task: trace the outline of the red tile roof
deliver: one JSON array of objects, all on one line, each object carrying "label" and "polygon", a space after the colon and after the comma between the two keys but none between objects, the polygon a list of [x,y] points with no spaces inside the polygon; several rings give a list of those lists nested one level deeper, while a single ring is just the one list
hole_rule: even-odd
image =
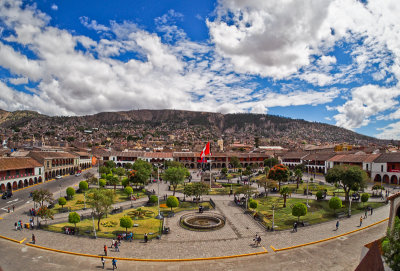
[{"label": "red tile roof", "polygon": [[29,157],[7,157],[3,158],[0,158],[0,171],[12,170],[16,170],[30,168],[40,167],[44,166],[34,159]]}]

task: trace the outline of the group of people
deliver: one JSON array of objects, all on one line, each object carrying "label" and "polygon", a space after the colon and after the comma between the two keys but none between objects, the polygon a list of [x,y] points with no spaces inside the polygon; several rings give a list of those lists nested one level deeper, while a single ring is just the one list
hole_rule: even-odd
[{"label": "group of people", "polygon": [[125,233],[119,234],[118,233],[117,240],[120,242],[122,239],[132,242],[133,238],[133,233],[131,232],[128,234]]},{"label": "group of people", "polygon": [[[15,205],[12,205],[12,210],[14,213],[15,207]],[[8,213],[10,213],[10,207],[8,207]]]},{"label": "group of people", "polygon": [[[114,269],[112,270],[117,269],[117,264],[116,266],[117,261],[114,257],[112,260],[112,267]],[[105,264],[105,260],[103,256],[101,258],[102,267],[104,270]]]},{"label": "group of people", "polygon": [[23,224],[21,220],[20,220],[16,222],[15,222],[14,226],[15,224],[15,229],[17,230],[21,230],[22,232],[23,228]]},{"label": "group of people", "polygon": [[31,216],[36,216],[37,215],[37,211],[33,208],[29,210],[30,217]]},{"label": "group of people", "polygon": [[199,207],[199,213],[203,213],[204,212],[204,208],[201,204]]}]

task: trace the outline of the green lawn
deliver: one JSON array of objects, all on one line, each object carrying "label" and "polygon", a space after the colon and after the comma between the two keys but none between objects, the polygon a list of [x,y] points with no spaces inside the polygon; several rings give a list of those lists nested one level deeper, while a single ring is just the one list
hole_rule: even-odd
[{"label": "green lawn", "polygon": [[[292,216],[291,206],[299,202],[306,204],[306,199],[287,198],[286,208],[283,208],[283,198],[275,197],[268,197],[266,198],[262,198],[256,199],[258,206],[256,210],[265,216],[263,223],[267,226],[272,227],[272,205],[275,204],[275,222],[276,230],[282,230],[292,228],[293,223],[297,221],[297,217]],[[334,211],[328,207],[328,201],[323,201],[309,200],[310,207],[306,216],[300,218],[300,220],[313,224],[324,222],[335,219]],[[363,205],[362,203],[356,203],[352,202],[352,214],[357,215],[355,214],[363,213],[366,206],[370,206],[373,208],[383,207],[384,203],[372,202],[368,202]],[[345,203],[343,208],[335,211],[338,212],[348,212],[348,205]]]},{"label": "green lawn", "polygon": [[[67,200],[67,204],[63,206],[65,207],[63,208],[71,208],[71,212],[72,211],[80,210],[84,208],[84,194],[82,193],[78,193],[76,194],[75,194],[72,200]],[[117,189],[115,195],[115,203],[131,200],[130,199],[124,192],[125,191],[121,189]],[[139,194],[139,198],[146,197],[147,197],[142,191],[138,191],[134,190],[134,196],[137,198]],[[54,213],[59,213],[61,208],[60,204],[56,204],[53,209]],[[94,189],[90,189],[86,192],[86,196],[87,195]],[[89,208],[88,204],[85,208]]]},{"label": "green lawn", "polygon": [[[153,238],[157,236],[162,226],[162,221],[155,218],[158,213],[157,205],[152,207],[143,207],[124,210],[122,213],[107,216],[107,218],[101,218],[100,231],[97,230],[97,218],[95,221],[96,233],[98,237],[109,238],[114,238],[119,233],[125,232],[127,230],[119,226],[119,222],[120,218],[126,215],[130,216],[133,219],[133,223],[139,226],[128,229],[128,233],[133,231],[135,239],[143,239],[144,233],[149,233],[149,238]],[[79,234],[84,235],[93,236],[92,229],[93,231],[93,223],[92,219],[85,219],[77,224],[77,228],[79,228]],[[180,202],[179,207],[173,208],[173,212],[177,212],[187,210],[197,210],[199,205],[193,202]],[[52,225],[44,226],[45,229],[56,232],[63,232],[63,227],[74,227],[74,224],[64,222],[66,223],[61,223]],[[166,214],[171,212],[171,208],[165,207],[160,209],[161,212]],[[204,202],[200,204],[206,207],[212,208],[209,202]],[[145,212],[139,215],[136,211],[140,209]],[[164,200],[160,205],[165,204]]]}]

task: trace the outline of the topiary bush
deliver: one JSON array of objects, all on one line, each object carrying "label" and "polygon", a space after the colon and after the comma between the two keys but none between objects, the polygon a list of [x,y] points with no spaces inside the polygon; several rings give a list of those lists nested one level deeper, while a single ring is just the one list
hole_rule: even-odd
[{"label": "topiary bush", "polygon": [[101,187],[105,187],[106,183],[106,180],[104,179],[99,179],[99,186]]},{"label": "topiary bush", "polygon": [[60,197],[58,200],[58,204],[61,205],[62,209],[63,207],[67,202],[65,198],[64,197]]},{"label": "topiary bush", "polygon": [[307,213],[307,206],[303,203],[297,203],[293,205],[292,210],[292,215],[298,217],[298,222],[300,217],[301,216],[305,216]]},{"label": "topiary bush", "polygon": [[251,200],[249,204],[249,207],[253,209],[256,209],[258,205],[257,201],[253,200]]},{"label": "topiary bush", "polygon": [[171,208],[171,212],[172,210],[172,208],[177,207],[179,206],[179,202],[177,198],[174,196],[170,196],[168,197],[166,202],[167,206]]},{"label": "topiary bush", "polygon": [[322,200],[323,198],[323,193],[324,195],[323,191],[320,190],[316,192],[317,201],[318,200]]},{"label": "topiary bush", "polygon": [[338,209],[342,208],[342,200],[338,197],[332,197],[329,201],[329,207],[334,210],[335,214],[336,213],[336,209]]},{"label": "topiary bush", "polygon": [[88,183],[86,181],[82,181],[79,183],[79,187],[80,191],[84,191],[88,190]]},{"label": "topiary bush", "polygon": [[75,189],[72,187],[68,187],[66,190],[66,192],[68,199],[72,199],[75,194]]},{"label": "topiary bush", "polygon": [[369,200],[370,195],[367,193],[363,193],[361,196],[361,201],[363,204]]},{"label": "topiary bush", "polygon": [[154,204],[158,202],[158,197],[155,195],[151,195],[149,199],[149,203]]}]

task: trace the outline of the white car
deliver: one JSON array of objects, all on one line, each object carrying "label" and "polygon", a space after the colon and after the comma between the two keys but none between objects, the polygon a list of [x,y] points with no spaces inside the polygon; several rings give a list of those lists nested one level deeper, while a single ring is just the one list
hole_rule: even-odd
[{"label": "white car", "polygon": [[59,175],[58,175],[54,178],[59,179],[63,178]]},{"label": "white car", "polygon": [[81,176],[81,173],[78,173],[74,175],[77,177]]}]

